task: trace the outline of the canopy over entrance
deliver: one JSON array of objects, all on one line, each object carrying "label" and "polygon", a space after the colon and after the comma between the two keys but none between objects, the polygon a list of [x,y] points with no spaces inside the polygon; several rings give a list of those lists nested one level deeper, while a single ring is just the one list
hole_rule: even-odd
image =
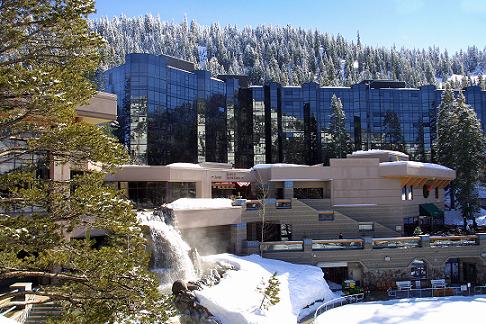
[{"label": "canopy over entrance", "polygon": [[430,216],[434,218],[443,217],[444,217],[444,212],[438,208],[435,204],[431,203],[428,203],[424,204],[420,204],[419,209],[420,207],[420,215],[426,216]]}]

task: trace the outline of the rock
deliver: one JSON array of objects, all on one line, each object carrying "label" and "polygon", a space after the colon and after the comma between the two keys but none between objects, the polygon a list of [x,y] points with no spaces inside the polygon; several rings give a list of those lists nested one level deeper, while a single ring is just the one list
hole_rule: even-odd
[{"label": "rock", "polygon": [[191,291],[198,290],[202,290],[202,287],[196,283],[188,282],[187,285],[186,284],[188,290]]},{"label": "rock", "polygon": [[178,280],[174,282],[172,286],[172,293],[175,295],[179,295],[180,293],[188,290],[188,288],[185,282],[181,280]]}]

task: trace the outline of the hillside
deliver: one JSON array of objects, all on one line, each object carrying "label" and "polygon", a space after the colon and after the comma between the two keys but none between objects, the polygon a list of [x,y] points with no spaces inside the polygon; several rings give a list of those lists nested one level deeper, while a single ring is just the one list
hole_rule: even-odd
[{"label": "hillside", "polygon": [[286,85],[293,85],[314,80],[322,85],[348,85],[364,79],[382,79],[387,78],[403,80],[410,86],[415,87],[425,84],[438,84],[440,80],[449,80],[454,75],[471,76],[462,78],[454,78],[454,86],[458,88],[473,83],[484,83],[482,78],[473,78],[486,72],[486,50],[471,46],[452,55],[435,47],[424,49],[390,48],[369,46],[362,43],[358,33],[355,40],[346,40],[340,35],[333,35],[315,30],[305,30],[297,27],[260,25],[256,27],[221,26],[215,22],[210,26],[203,26],[194,21],[189,23],[186,19],[180,23],[161,21],[158,17],[147,15],[143,17],[130,17],[122,16],[111,19],[103,18],[91,22],[91,27],[107,40],[108,45],[102,52],[101,70],[123,63],[125,53],[140,52],[156,54],[164,53],[196,63],[198,67],[208,69],[214,74],[248,74],[251,84],[261,84],[267,81],[276,81]]}]

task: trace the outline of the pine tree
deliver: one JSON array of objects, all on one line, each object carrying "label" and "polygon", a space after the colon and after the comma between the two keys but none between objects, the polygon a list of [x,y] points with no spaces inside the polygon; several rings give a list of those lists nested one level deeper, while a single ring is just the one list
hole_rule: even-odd
[{"label": "pine tree", "polygon": [[[437,137],[434,144],[435,150],[435,159],[438,163],[453,169],[456,169],[456,158],[454,150],[454,146],[455,128],[459,123],[456,112],[454,93],[451,86],[446,82],[445,88],[442,94],[441,102],[438,108],[437,123]],[[452,181],[449,186],[449,191],[451,204],[451,208],[455,209],[454,181]]]},{"label": "pine tree", "polygon": [[[0,164],[11,167],[0,174],[0,280],[35,280],[43,283],[52,282],[56,284],[39,286],[39,290],[26,293],[43,297],[42,302],[56,302],[64,307],[63,322],[92,323],[103,323],[128,320],[136,318],[153,322],[167,319],[166,301],[157,291],[158,281],[148,270],[148,257],[145,252],[145,243],[130,204],[121,193],[104,185],[104,177],[114,166],[126,161],[126,153],[113,137],[106,134],[102,128],[76,121],[76,107],[86,102],[95,94],[94,85],[87,79],[98,67],[102,39],[88,29],[87,16],[94,12],[94,2],[90,0],[75,0],[57,1],[43,0],[2,1],[0,11]],[[101,170],[88,172],[68,180],[58,180],[45,175],[53,165],[86,165],[91,161],[99,161]],[[105,245],[99,247],[90,237],[90,227],[107,232]],[[77,225],[87,227],[85,239],[66,239]],[[20,296],[26,292],[3,294],[2,298]]]},{"label": "pine tree", "polygon": [[344,158],[351,150],[349,136],[346,130],[345,123],[345,113],[340,99],[335,95],[333,95],[331,101],[330,126],[329,130],[331,135],[330,152],[330,157],[340,158]]},{"label": "pine tree", "polygon": [[386,111],[384,119],[384,125],[383,123],[384,133],[384,148],[390,150],[398,151],[406,153],[404,142],[403,134],[402,134],[400,122],[398,116],[396,112]]},{"label": "pine tree", "polygon": [[279,296],[280,290],[280,282],[277,276],[277,271],[265,282],[262,277],[262,281],[260,285],[257,289],[262,295],[262,300],[260,304],[260,310],[268,310],[272,306],[277,304],[280,300]]},{"label": "pine tree", "polygon": [[456,110],[457,118],[460,122],[455,128],[453,148],[456,158],[455,162],[457,177],[456,183],[457,197],[463,216],[465,228],[468,219],[474,221],[474,227],[477,227],[475,215],[479,210],[479,203],[477,187],[481,169],[484,165],[485,161],[485,153],[486,141],[476,114],[473,108],[466,103],[464,95],[460,92],[457,99],[457,108]]}]

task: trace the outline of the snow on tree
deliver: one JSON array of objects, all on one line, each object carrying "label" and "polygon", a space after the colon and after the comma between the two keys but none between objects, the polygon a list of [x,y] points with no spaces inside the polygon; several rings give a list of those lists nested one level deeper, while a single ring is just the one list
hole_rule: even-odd
[{"label": "snow on tree", "polygon": [[[316,81],[323,85],[348,85],[363,79],[392,77],[405,81],[407,85],[413,87],[436,82],[436,77],[445,82],[452,74],[463,75],[476,75],[482,72],[481,64],[486,61],[486,51],[472,46],[467,51],[449,55],[447,51],[441,52],[437,46],[422,50],[418,49],[374,47],[363,44],[357,33],[357,44],[353,41],[347,41],[340,35],[335,37],[326,33],[315,30],[306,30],[290,26],[285,27],[262,25],[240,29],[233,25],[221,26],[216,23],[206,26],[184,20],[180,23],[166,22],[149,14],[143,17],[115,17],[111,19],[103,18],[91,22],[91,28],[101,34],[109,44],[101,50],[100,71],[123,63],[125,55],[132,52],[141,52],[155,54],[167,54],[197,63],[201,68],[206,60],[201,60],[200,49],[206,47],[206,58],[213,73],[218,73],[239,71],[249,74],[251,83],[256,84],[270,80],[285,84],[301,84],[307,81]],[[344,60],[344,80],[340,72],[341,60]],[[460,82],[454,82],[455,87],[461,87]],[[353,66],[355,61],[359,63],[356,70]]]},{"label": "snow on tree", "polygon": [[280,300],[279,296],[280,288],[280,282],[277,276],[277,272],[275,272],[266,282],[262,277],[262,282],[256,289],[263,295],[262,300],[260,304],[260,310],[266,310],[270,307],[277,304]]}]

